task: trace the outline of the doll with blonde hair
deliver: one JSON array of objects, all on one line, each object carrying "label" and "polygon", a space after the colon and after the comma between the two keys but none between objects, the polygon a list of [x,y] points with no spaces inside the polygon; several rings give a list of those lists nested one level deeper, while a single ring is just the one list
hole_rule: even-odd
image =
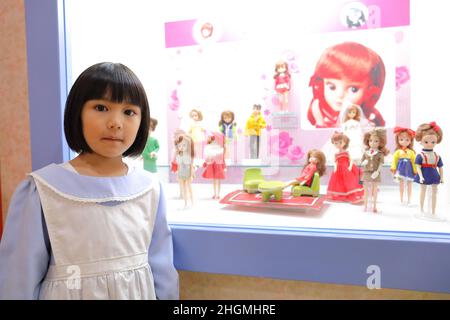
[{"label": "doll with blonde hair", "polygon": [[387,140],[386,137],[386,130],[382,129],[373,129],[372,131],[368,132],[364,135],[364,145],[367,147],[361,159],[362,160],[361,164],[363,168],[363,177],[362,177],[364,189],[364,211],[367,211],[369,196],[372,201],[372,210],[375,214],[378,211],[377,206],[378,186],[381,181],[381,175],[380,175],[385,156],[390,152],[386,147]]},{"label": "doll with blonde hair", "polygon": [[437,188],[439,184],[443,183],[443,162],[441,157],[434,151],[434,147],[442,141],[443,133],[440,127],[434,121],[429,123],[424,123],[417,128],[415,138],[423,147],[422,151],[418,154],[417,154],[415,162],[418,174],[415,176],[414,181],[420,184],[420,204],[421,212],[424,212],[424,201],[426,193],[426,187],[431,185],[431,204],[433,217],[435,213],[437,196]]},{"label": "doll with blonde hair", "polygon": [[175,161],[177,168],[177,173],[178,181],[180,185],[180,192],[182,197],[184,201],[184,208],[189,208],[189,200],[192,207],[193,203],[192,182],[194,175],[194,156],[195,154],[194,149],[193,142],[190,136],[185,134],[178,134],[175,138],[174,144],[175,148]]},{"label": "doll with blonde hair", "polygon": [[205,133],[206,131],[202,124],[203,116],[201,111],[197,109],[193,109],[189,112],[189,116],[191,121],[188,133],[192,140],[194,145],[195,155],[199,158],[203,158],[203,145],[206,139]]},{"label": "doll with blonde hair", "polygon": [[397,181],[398,180],[400,188],[400,200],[403,204],[405,184],[407,184],[407,204],[410,204],[412,189],[412,183],[417,172],[415,162],[416,154],[413,147],[414,143],[415,131],[407,128],[395,127],[393,131],[395,135],[396,150],[393,155],[393,159],[391,165],[391,171]]}]

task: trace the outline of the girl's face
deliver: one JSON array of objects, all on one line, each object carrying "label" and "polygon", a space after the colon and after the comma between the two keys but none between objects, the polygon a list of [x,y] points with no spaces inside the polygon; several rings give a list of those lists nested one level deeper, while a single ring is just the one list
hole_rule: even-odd
[{"label": "girl's face", "polygon": [[81,115],[83,135],[88,145],[93,152],[103,157],[109,158],[122,157],[122,155],[134,142],[141,123],[141,110],[139,106],[128,104],[124,102],[119,103],[115,103],[108,100],[101,99],[97,100],[88,100],[82,108]]},{"label": "girl's face", "polygon": [[355,118],[357,114],[357,110],[353,108],[351,108],[347,113],[347,115],[349,119],[353,119]]},{"label": "girl's face", "polygon": [[325,100],[330,107],[335,111],[339,111],[347,104],[352,104],[361,105],[363,101],[364,95],[367,89],[367,82],[355,82],[345,79],[340,79],[324,78],[324,94]]},{"label": "girl's face", "polygon": [[231,123],[232,119],[232,118],[229,114],[225,114],[224,116],[223,114],[223,121],[228,124]]},{"label": "girl's face", "polygon": [[370,135],[368,143],[370,148],[373,149],[378,149],[380,145],[380,138],[376,135]]},{"label": "girl's face", "polygon": [[187,151],[188,147],[187,142],[184,138],[182,141],[177,144],[177,150],[180,151]]},{"label": "girl's face", "polygon": [[337,149],[342,150],[343,150],[346,143],[345,142],[343,139],[338,139],[340,140],[335,140],[333,143],[333,144]]},{"label": "girl's face", "polygon": [[279,65],[277,68],[277,72],[281,73],[286,72],[286,66],[283,64]]},{"label": "girl's face", "polygon": [[318,162],[318,158],[313,155],[311,155],[309,159],[309,163],[313,164],[317,164]]},{"label": "girl's face", "polygon": [[425,149],[433,149],[437,143],[438,138],[436,135],[432,134],[430,135],[424,135],[421,140],[420,143]]},{"label": "girl's face", "polygon": [[411,142],[411,138],[408,133],[404,132],[403,132],[398,135],[398,144],[402,147],[407,147],[409,146]]},{"label": "girl's face", "polygon": [[254,108],[253,111],[253,116],[256,117],[260,115],[260,109]]},{"label": "girl's face", "polygon": [[198,121],[199,120],[199,116],[197,112],[192,112],[191,114],[191,118],[195,121]]}]

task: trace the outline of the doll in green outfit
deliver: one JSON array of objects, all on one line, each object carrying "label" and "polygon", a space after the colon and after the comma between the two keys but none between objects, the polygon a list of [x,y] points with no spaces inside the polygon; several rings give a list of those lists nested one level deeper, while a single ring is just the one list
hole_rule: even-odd
[{"label": "doll in green outfit", "polygon": [[149,136],[146,144],[142,154],[144,161],[144,169],[153,173],[157,172],[156,162],[157,158],[157,153],[159,150],[159,145],[158,140],[153,137],[152,136],[152,132],[154,132],[158,123],[157,119],[151,118],[150,119],[150,125]]}]

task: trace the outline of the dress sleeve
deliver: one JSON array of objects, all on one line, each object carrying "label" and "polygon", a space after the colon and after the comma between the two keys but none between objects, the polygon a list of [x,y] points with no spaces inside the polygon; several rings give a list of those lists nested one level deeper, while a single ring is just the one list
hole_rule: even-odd
[{"label": "dress sleeve", "polygon": [[31,177],[20,184],[12,197],[3,236],[0,243],[0,300],[5,299],[38,299],[41,284],[47,272],[50,259],[50,245],[38,193],[34,182]]},{"label": "dress sleeve", "polygon": [[[396,171],[397,169],[399,159],[399,155],[400,151],[398,150],[396,150],[393,155],[393,159],[391,165],[391,169],[392,171]],[[415,163],[413,162],[412,162],[413,164]]]},{"label": "dress sleeve", "polygon": [[443,166],[443,163],[442,158],[443,157],[439,156],[439,161],[438,159],[437,167],[439,167],[439,168]]},{"label": "dress sleeve", "polygon": [[154,278],[156,295],[157,299],[164,300],[175,299],[179,299],[179,280],[177,271],[175,268],[173,260],[173,247],[172,234],[167,222],[166,215],[166,203],[162,188],[160,185],[160,197],[153,234],[148,255],[149,264],[151,267]]},{"label": "dress sleeve", "polygon": [[417,154],[416,156],[415,163],[416,165],[420,165],[421,166],[423,162],[423,159],[421,154]]},{"label": "dress sleeve", "polygon": [[156,138],[154,142],[155,146],[154,144],[155,149],[152,151],[157,152],[158,152],[160,147],[159,144],[158,140]]}]

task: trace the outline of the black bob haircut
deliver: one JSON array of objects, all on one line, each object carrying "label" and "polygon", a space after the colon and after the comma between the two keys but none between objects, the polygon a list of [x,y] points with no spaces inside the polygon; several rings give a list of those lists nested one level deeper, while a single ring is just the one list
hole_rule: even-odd
[{"label": "black bob haircut", "polygon": [[94,65],[85,70],[77,79],[73,85],[66,100],[64,116],[64,130],[67,142],[70,148],[76,152],[81,153],[92,153],[91,149],[84,138],[81,117],[81,112],[84,105],[88,100],[104,99],[117,103],[123,102],[139,106],[141,110],[141,122],[134,142],[129,149],[124,152],[122,156],[136,156],[140,155],[145,147],[149,132],[150,113],[149,106],[146,94],[142,84],[138,78],[129,68],[124,65],[119,63],[103,62]]}]

